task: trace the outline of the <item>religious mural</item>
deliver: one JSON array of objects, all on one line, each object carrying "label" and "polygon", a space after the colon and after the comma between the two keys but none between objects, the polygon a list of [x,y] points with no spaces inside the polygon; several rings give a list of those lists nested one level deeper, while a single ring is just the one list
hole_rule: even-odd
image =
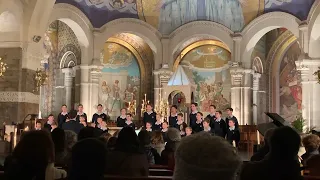
[{"label": "religious mural", "polygon": [[128,108],[129,104],[131,106],[136,104],[136,102],[139,98],[140,92],[140,73],[139,66],[137,62],[136,57],[126,48],[121,45],[114,43],[106,42],[104,49],[104,54],[103,63],[104,67],[102,70],[102,77],[100,78],[99,103],[105,107],[105,111],[112,117],[115,118],[120,115],[120,108]]},{"label": "religious mural", "polygon": [[169,34],[182,25],[197,20],[206,20],[219,23],[227,27],[233,31],[241,31],[247,24],[260,15],[267,12],[280,11],[286,12],[294,15],[301,20],[306,20],[314,0],[56,0],[56,3],[67,3],[78,7],[90,20],[94,27],[99,28],[108,22],[120,18],[133,18],[140,19],[150,24],[159,30],[162,34]]},{"label": "religious mural", "polygon": [[301,112],[302,108],[302,95],[301,78],[299,72],[296,67],[295,62],[298,58],[300,54],[300,48],[297,42],[291,46],[285,54],[281,62],[280,67],[280,113],[285,119],[290,121],[294,121],[297,115]]},{"label": "religious mural", "polygon": [[185,72],[189,78],[193,83],[197,85],[196,91],[194,95],[194,101],[199,104],[199,110],[202,112],[209,112],[209,106],[212,104],[216,105],[218,110],[225,110],[230,105],[231,80],[230,75],[228,61],[230,61],[231,56],[230,52],[225,49],[215,45],[203,45],[192,50],[185,55],[180,63],[180,65],[184,68]]}]

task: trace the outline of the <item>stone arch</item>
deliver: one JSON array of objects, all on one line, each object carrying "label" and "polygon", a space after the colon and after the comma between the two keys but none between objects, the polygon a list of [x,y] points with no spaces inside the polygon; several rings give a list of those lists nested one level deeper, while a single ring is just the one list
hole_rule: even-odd
[{"label": "stone arch", "polygon": [[89,47],[92,42],[93,37],[92,36],[92,26],[89,20],[85,15],[83,12],[82,12],[77,8],[71,5],[62,3],[60,3],[54,5],[51,15],[48,22],[47,27],[53,22],[56,20],[62,21],[70,27],[76,36],[80,45],[81,46],[85,47]]},{"label": "stone arch", "polygon": [[[231,52],[232,52],[233,46],[233,41],[232,37],[233,33],[231,30],[224,26],[215,22],[205,21],[198,21],[194,22],[191,22],[184,25],[180,27],[170,34],[169,39],[170,37],[170,58],[171,58],[169,62],[173,62],[174,55],[177,50],[185,43],[189,40],[196,37],[200,36],[204,36],[208,39],[218,40],[222,42],[227,45]],[[197,32],[196,34],[194,33]]]},{"label": "stone arch", "polygon": [[75,54],[71,51],[67,51],[62,57],[60,61],[60,69],[66,68],[70,68],[76,66],[77,62],[77,59]]},{"label": "stone arch", "polygon": [[58,60],[60,60],[57,64],[55,68],[61,68],[61,64],[65,57],[66,59],[71,53],[74,56],[76,65],[79,65],[81,62],[81,51],[80,53],[78,49],[75,45],[71,44],[67,44],[69,45],[64,46],[62,50],[60,51],[58,56]]},{"label": "stone arch", "polygon": [[263,68],[263,64],[262,61],[260,57],[255,57],[253,60],[253,70],[258,73],[263,74],[264,71],[263,70],[264,66]]},{"label": "stone arch", "polygon": [[309,14],[308,19],[308,25],[309,43],[309,56],[312,57],[316,58],[320,57],[319,46],[320,48],[320,1],[316,1],[313,5]]},{"label": "stone arch", "polygon": [[244,29],[241,33],[243,37],[242,36],[241,47],[241,53],[242,61],[241,59],[242,65],[246,68],[251,69],[252,64],[251,59],[252,52],[255,46],[260,39],[268,32],[274,29],[275,29],[283,27],[287,29],[293,33],[296,37],[299,37],[299,25],[301,22],[299,19],[292,15],[284,12],[271,12],[262,15],[250,22]]},{"label": "stone arch", "polygon": [[158,30],[149,24],[143,21],[137,19],[129,18],[120,18],[122,19],[117,19],[107,23],[98,30],[100,32],[95,34],[95,38],[94,40],[95,44],[95,48],[99,49],[99,50],[103,49],[104,44],[107,40],[108,39],[113,36],[120,33],[128,33],[133,34],[140,37],[147,43],[154,53],[162,53],[161,35]]}]

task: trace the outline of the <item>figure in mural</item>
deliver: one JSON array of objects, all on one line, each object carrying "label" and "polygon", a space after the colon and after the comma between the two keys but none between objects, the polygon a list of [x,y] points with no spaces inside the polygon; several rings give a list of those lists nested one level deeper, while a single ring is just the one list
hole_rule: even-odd
[{"label": "figure in mural", "polygon": [[161,5],[159,20],[159,31],[164,34],[169,34],[177,28],[186,23],[198,20],[207,20],[219,23],[229,28],[234,31],[239,31],[243,28],[244,24],[244,18],[240,1],[238,0],[163,0],[160,1]]},{"label": "figure in mural", "polygon": [[109,97],[111,92],[111,89],[109,85],[108,86],[106,81],[103,81],[101,88],[102,89],[102,93],[107,95],[107,97]]},{"label": "figure in mural", "polygon": [[116,100],[120,100],[120,93],[119,80],[115,80],[114,84],[113,85],[113,98]]},{"label": "figure in mural", "polygon": [[265,8],[269,8],[273,5],[277,5],[278,6],[283,4],[284,3],[289,3],[293,1],[291,0],[265,0]]}]

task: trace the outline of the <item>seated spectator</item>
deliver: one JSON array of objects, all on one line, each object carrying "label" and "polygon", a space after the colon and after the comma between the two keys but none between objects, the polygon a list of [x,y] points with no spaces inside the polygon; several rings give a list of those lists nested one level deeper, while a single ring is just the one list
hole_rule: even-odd
[{"label": "seated spectator", "polygon": [[54,129],[58,128],[58,123],[55,121],[53,121],[51,125],[51,133]]},{"label": "seated spectator", "polygon": [[140,147],[139,141],[134,129],[129,126],[123,128],[120,132],[116,143],[115,150],[108,153],[106,172],[109,175],[114,175],[130,177],[135,177],[148,176],[148,171],[149,165],[147,157],[144,152]]},{"label": "seated spectator", "polygon": [[305,165],[306,165],[307,170],[309,171],[308,175],[313,176],[320,176],[320,154],[316,155],[314,155],[307,160]]},{"label": "seated spectator", "polygon": [[264,137],[264,145],[260,148],[258,150],[251,158],[250,161],[259,161],[263,160],[265,156],[269,153],[270,145],[269,147],[270,141],[270,139],[275,129],[270,129],[266,131]]},{"label": "seated spectator", "polygon": [[157,151],[157,150],[152,147],[151,144],[151,140],[150,133],[148,131],[144,130],[139,132],[138,136],[140,143],[140,144],[144,150],[144,151],[147,156],[149,164],[153,165],[154,164],[160,164],[161,160],[160,156]]},{"label": "seated spectator", "polygon": [[33,131],[25,132],[21,138],[21,139],[15,148],[11,156],[6,159],[5,166],[5,180],[17,180],[21,179],[26,180],[49,180],[65,178],[67,173],[63,170],[59,170],[54,167],[54,145],[49,133],[46,131],[40,131]]},{"label": "seated spectator", "polygon": [[54,144],[55,156],[55,165],[62,166],[66,165],[67,164],[67,160],[66,159],[67,155],[65,139],[65,134],[64,130],[60,128],[56,128],[51,132],[51,136]]},{"label": "seated spectator", "polygon": [[165,143],[161,132],[159,131],[154,131],[152,134],[151,139],[151,143],[153,148],[157,150],[158,154],[161,155],[161,153],[164,149],[165,147]]},{"label": "seated spectator", "polygon": [[66,130],[65,133],[65,141],[67,154],[66,159],[68,163],[71,159],[71,152],[73,147],[77,142],[77,134],[75,132]]},{"label": "seated spectator", "polygon": [[304,147],[305,147],[306,153],[301,156],[302,160],[302,164],[305,165],[309,158],[310,158],[315,155],[317,155],[319,154],[319,150],[320,141],[320,137],[316,135],[312,134],[305,137],[302,142]]},{"label": "seated spectator", "polygon": [[102,135],[102,131],[99,129],[92,127],[87,126],[87,127],[84,128],[80,130],[79,134],[78,135],[78,141],[88,138],[97,138],[101,136]]},{"label": "seated spectator", "polygon": [[161,156],[161,161],[163,165],[169,166],[169,168],[173,170],[174,168],[174,154],[181,140],[181,138],[180,131],[175,128],[169,128],[167,132],[167,136],[168,140],[165,146],[165,149],[162,151]]},{"label": "seated spectator", "polygon": [[105,144],[100,141],[96,139],[92,139],[88,138],[81,141],[80,141],[73,146],[72,151],[72,155],[71,162],[69,170],[69,180],[103,180],[104,174],[104,172],[106,165],[107,150]]},{"label": "seated spectator", "polygon": [[296,131],[289,127],[285,126],[286,127],[281,127],[274,130],[273,134],[270,139],[270,151],[266,157],[262,161],[256,162],[248,162],[244,167],[241,173],[240,180],[294,180],[301,180],[301,175],[300,164],[297,156],[299,149],[301,141],[300,136]]},{"label": "seated spectator", "polygon": [[197,134],[183,138],[179,146],[176,151],[175,160],[176,167],[175,167],[173,180],[207,180],[211,179],[218,180],[234,180],[239,169],[241,165],[241,160],[232,146],[226,141],[220,137],[212,136],[211,134],[204,132],[199,132]]},{"label": "seated spectator", "polygon": [[117,137],[110,137],[107,143],[107,148],[109,151],[113,151],[115,148],[117,140]]},{"label": "seated spectator", "polygon": [[186,136],[189,136],[193,134],[192,128],[190,127],[186,127]]},{"label": "seated spectator", "polygon": [[83,125],[76,121],[77,113],[78,112],[74,111],[75,110],[69,112],[68,116],[70,119],[64,123],[62,125],[62,129],[66,130],[70,130],[76,133],[77,134],[79,134],[80,130],[85,127]]}]

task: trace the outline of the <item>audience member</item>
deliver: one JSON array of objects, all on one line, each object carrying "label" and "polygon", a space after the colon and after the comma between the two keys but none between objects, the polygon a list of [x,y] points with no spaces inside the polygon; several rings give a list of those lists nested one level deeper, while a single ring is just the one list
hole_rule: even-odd
[{"label": "audience member", "polygon": [[68,162],[71,158],[71,152],[73,147],[77,142],[77,135],[76,133],[72,131],[66,130],[65,133],[65,144],[67,153],[66,160],[68,160]]},{"label": "audience member", "polygon": [[116,121],[117,127],[124,127],[125,125],[126,118],[127,110],[126,108],[122,108],[120,111],[121,115],[118,117]]},{"label": "audience member", "polygon": [[107,143],[107,148],[109,151],[113,151],[115,148],[117,140],[117,137],[110,137]]},{"label": "audience member", "polygon": [[110,133],[106,132],[102,134],[101,137],[104,138],[106,143],[107,143],[112,136]]},{"label": "audience member", "polygon": [[163,138],[162,133],[159,131],[154,131],[152,134],[151,139],[151,143],[153,148],[157,150],[158,154],[161,155],[161,152],[164,150],[165,146],[165,142]]},{"label": "audience member", "polygon": [[78,141],[89,138],[97,138],[101,136],[101,132],[98,128],[98,131],[96,128],[90,127],[84,127],[86,128],[82,128],[79,133],[78,136]]},{"label": "audience member", "polygon": [[53,121],[51,125],[51,133],[54,129],[58,128],[58,123],[55,121]]},{"label": "audience member", "polygon": [[70,120],[67,122],[66,122],[62,125],[62,129],[66,130],[70,130],[76,133],[77,134],[79,134],[80,130],[85,127],[83,125],[76,121],[77,112],[73,110],[69,112],[69,116]]},{"label": "audience member", "polygon": [[301,174],[300,165],[298,161],[298,153],[301,141],[300,136],[296,131],[289,127],[285,126],[286,127],[281,127],[274,130],[273,134],[270,139],[270,151],[268,155],[261,161],[257,162],[250,162],[245,165],[240,176],[240,180],[286,180],[284,179],[293,180],[301,180]]},{"label": "audience member", "polygon": [[33,131],[25,132],[21,138],[20,142],[17,145],[13,151],[12,155],[7,157],[5,164],[5,180],[17,180],[21,179],[26,180],[50,180],[64,178],[66,177],[66,172],[63,170],[59,170],[53,167],[54,163],[55,156],[54,149],[54,145],[49,133],[46,131]]},{"label": "audience member", "polygon": [[179,130],[178,130],[175,128],[169,128],[167,132],[167,136],[168,140],[165,146],[165,149],[162,151],[161,156],[161,161],[163,165],[167,165],[169,168],[173,170],[174,168],[174,154],[181,140],[181,136]]},{"label": "audience member", "polygon": [[320,137],[314,134],[312,134],[305,137],[302,142],[304,147],[305,147],[306,153],[301,156],[302,160],[302,164],[305,165],[309,158],[310,158],[315,155],[317,155],[319,154],[319,150],[320,141]]},{"label": "audience member", "polygon": [[124,127],[120,132],[116,143],[115,150],[108,153],[107,164],[106,169],[106,173],[110,175],[117,175],[122,176],[135,177],[148,176],[148,170],[149,166],[147,157],[144,152],[140,147],[139,141],[136,133],[133,128],[129,127]]},{"label": "audience member", "polygon": [[151,138],[149,132],[145,130],[143,130],[139,132],[138,137],[141,147],[144,151],[147,156],[148,162],[148,163],[152,165],[155,164],[155,158],[154,151],[157,151],[155,150],[151,147]]},{"label": "audience member", "polygon": [[67,155],[65,139],[65,134],[64,130],[60,128],[56,128],[51,132],[51,136],[54,144],[55,156],[55,165],[61,166],[65,166],[67,163],[67,158],[66,160]]},{"label": "audience member", "polygon": [[256,153],[251,157],[250,161],[259,161],[263,160],[265,156],[269,153],[270,147],[270,139],[275,129],[270,129],[266,131],[264,137],[264,145],[262,147],[258,149],[257,153]]},{"label": "audience member", "polygon": [[[241,164],[241,159],[236,153],[233,147],[227,142],[220,137],[216,137],[204,132],[201,132],[194,135],[183,138],[179,146],[176,151],[175,160],[176,167],[175,167],[173,180],[206,180],[210,179],[221,180],[234,180],[239,169]],[[255,179],[258,180],[259,178]]]},{"label": "audience member", "polygon": [[71,162],[69,170],[69,180],[103,180],[104,176],[104,171],[106,166],[107,160],[107,152],[106,145],[100,141],[96,139],[92,139],[88,138],[80,141],[76,143],[72,149],[72,155]]}]

